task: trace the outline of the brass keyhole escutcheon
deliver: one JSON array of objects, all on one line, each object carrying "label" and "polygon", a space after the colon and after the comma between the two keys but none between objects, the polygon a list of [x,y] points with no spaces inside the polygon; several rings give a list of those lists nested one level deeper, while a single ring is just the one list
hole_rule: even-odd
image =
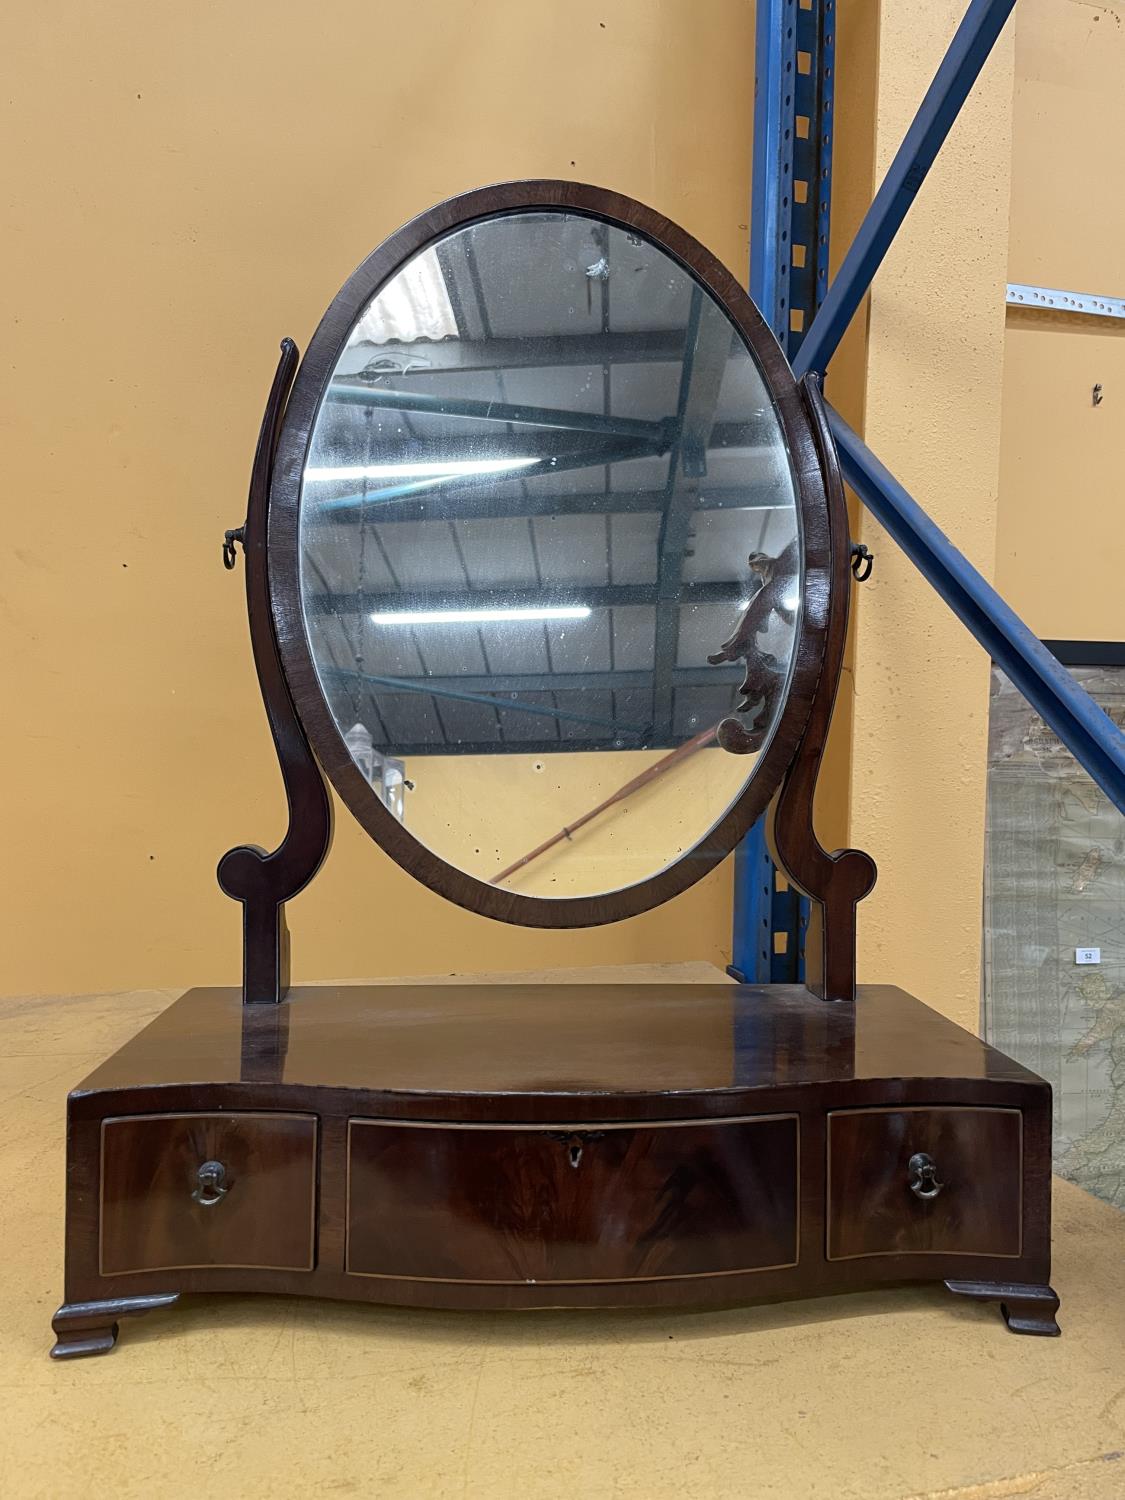
[{"label": "brass keyhole escutcheon", "polygon": [[908,1163],[908,1185],[916,1197],[925,1201],[931,1200],[937,1197],[945,1186],[937,1177],[937,1167],[932,1157],[925,1153],[914,1153]]},{"label": "brass keyhole escutcheon", "polygon": [[225,1197],[229,1190],[226,1180],[226,1169],[223,1163],[212,1159],[203,1163],[197,1170],[197,1185],[190,1196],[194,1201],[204,1207],[210,1207],[216,1205]]},{"label": "brass keyhole escutcheon", "polygon": [[584,1132],[551,1133],[551,1138],[560,1142],[566,1150],[568,1163],[572,1169],[577,1169],[581,1164],[587,1142],[601,1138],[605,1132],[597,1131],[582,1131]]}]

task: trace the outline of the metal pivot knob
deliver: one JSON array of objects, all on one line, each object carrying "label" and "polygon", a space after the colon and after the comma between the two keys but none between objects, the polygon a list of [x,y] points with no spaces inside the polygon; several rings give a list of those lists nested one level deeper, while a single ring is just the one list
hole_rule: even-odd
[{"label": "metal pivot knob", "polygon": [[857,582],[865,582],[870,577],[873,568],[874,556],[863,543],[852,543],[850,555],[850,565],[853,575]]},{"label": "metal pivot knob", "polygon": [[242,527],[225,530],[222,551],[224,569],[231,570],[236,566],[236,555],[235,542],[245,546],[245,525]]},{"label": "metal pivot knob", "polygon": [[937,1179],[937,1167],[932,1157],[925,1153],[915,1153],[908,1161],[908,1185],[917,1198],[928,1201],[936,1198],[945,1185]]},{"label": "metal pivot knob", "polygon": [[197,1185],[190,1196],[194,1201],[204,1207],[214,1206],[224,1198],[229,1190],[226,1181],[226,1168],[222,1162],[212,1160],[204,1162],[197,1170]]}]

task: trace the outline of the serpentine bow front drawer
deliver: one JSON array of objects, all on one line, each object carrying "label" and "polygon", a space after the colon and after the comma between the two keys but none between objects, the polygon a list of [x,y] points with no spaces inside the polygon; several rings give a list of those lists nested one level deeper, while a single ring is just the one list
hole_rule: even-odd
[{"label": "serpentine bow front drawer", "polygon": [[832,1111],[828,1115],[827,1259],[833,1260],[892,1254],[954,1253],[999,1257],[1019,1257],[1022,1238],[1022,1113],[1016,1108],[922,1106]]},{"label": "serpentine bow front drawer", "polygon": [[484,1283],[549,1283],[682,1278],[788,1266],[797,1263],[799,1123],[795,1114],[697,1122],[544,1126],[434,1125],[353,1118],[348,1125],[347,1271],[358,1275]]},{"label": "serpentine bow front drawer", "polygon": [[310,1114],[226,1112],[143,1115],[109,1118],[101,1126],[100,1270],[102,1275],[201,1267],[248,1267],[307,1271],[314,1265],[317,1149],[317,1119]]}]

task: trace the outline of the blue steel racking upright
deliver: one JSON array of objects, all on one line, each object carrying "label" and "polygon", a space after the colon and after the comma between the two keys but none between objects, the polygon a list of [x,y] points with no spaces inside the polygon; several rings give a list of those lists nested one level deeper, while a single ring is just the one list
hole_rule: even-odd
[{"label": "blue steel racking upright", "polygon": [[[750,293],[792,362],[827,290],[832,146],[836,0],[758,0],[756,23],[756,64],[753,167],[750,222]],[[731,973],[750,982],[794,982],[803,977],[804,936],[809,904],[793,890],[779,891],[760,822],[736,851]],[[777,953],[776,933],[784,933],[783,951]]]}]

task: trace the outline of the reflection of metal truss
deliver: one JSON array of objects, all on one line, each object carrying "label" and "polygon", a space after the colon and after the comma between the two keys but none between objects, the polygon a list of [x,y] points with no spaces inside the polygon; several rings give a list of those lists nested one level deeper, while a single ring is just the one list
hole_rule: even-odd
[{"label": "reflection of metal truss", "polygon": [[[651,444],[653,453],[665,451],[672,440],[675,424],[669,419],[658,421],[554,408],[391,389],[380,386],[332,381],[325,398],[326,404],[352,405],[427,415],[450,416],[486,422],[509,423],[642,439]],[[447,436],[442,434],[442,452],[447,452]],[[723,361],[729,353],[729,334]]]},{"label": "reflection of metal truss", "polygon": [[[541,428],[534,436],[534,454],[529,454],[529,438],[500,433],[489,438],[488,451],[493,460],[519,459],[520,467],[512,472],[460,475],[453,472],[434,473],[357,493],[309,497],[317,519],[349,520],[361,506],[378,505],[378,522],[416,518],[408,502],[424,498],[431,508],[420,515],[432,516],[434,502],[450,507],[457,500],[456,517],[464,516],[460,500],[484,496],[487,516],[526,513],[516,507],[524,497],[500,498],[495,493],[504,481],[522,481],[647,458],[665,458],[679,444],[680,417],[639,424],[649,435],[640,437],[631,431],[616,435],[589,426],[604,419],[579,413],[555,412],[552,419],[556,428],[570,418],[576,431],[590,430],[586,442]],[[442,434],[440,441],[429,443],[412,435],[401,447],[382,445],[384,464],[429,462],[435,464],[477,458],[481,452],[479,437]],[[769,460],[772,455],[770,418],[762,423],[714,423],[709,434],[712,450],[740,447]],[[663,510],[667,490],[658,492],[656,504],[627,495],[602,494],[599,510]],[[484,406],[489,403],[463,403],[449,398],[442,401],[442,415],[473,416],[469,410],[455,411],[454,406]],[[527,500],[542,512],[559,501],[558,495]],[[699,509],[723,508],[722,492],[705,500]],[[506,410],[530,413],[541,408],[507,406]],[[305,483],[323,483],[324,476],[309,475]],[[697,461],[696,477],[706,477],[701,461]],[[747,500],[747,486],[740,486],[736,493]],[[740,503],[728,495],[727,506]],[[611,498],[625,502],[610,507]],[[415,407],[402,405],[403,412]]]},{"label": "reflection of metal truss", "polygon": [[[621,690],[644,690],[652,687],[652,675],[649,671],[611,670],[582,673],[533,673],[403,677],[399,676],[367,678],[381,686],[408,691],[442,694],[460,693],[504,695],[538,692]],[[675,686],[699,687],[719,684],[738,685],[744,674],[743,668],[737,665],[729,667],[676,668],[672,674]],[[354,676],[349,669],[322,669],[320,675]]]},{"label": "reflection of metal truss", "polygon": [[[524,738],[508,738],[501,743],[494,739],[484,740],[459,739],[441,747],[442,756],[467,756],[482,755],[495,757],[501,747],[506,755],[524,755],[538,758],[546,755],[605,752],[609,749],[640,750],[638,745],[618,745],[604,738],[589,738],[577,734],[572,737]],[[412,757],[429,757],[435,754],[435,744],[429,740],[413,741],[399,737],[396,741],[396,755],[408,765]],[[683,743],[682,737],[678,735],[662,743],[648,743],[643,748],[647,750],[673,750]]]},{"label": "reflection of metal truss", "polygon": [[[536,461],[523,467],[516,477],[522,480],[571,468],[613,464],[633,457],[668,455],[668,473],[662,501],[655,590],[610,588],[579,591],[592,608],[628,603],[656,604],[652,725],[617,725],[585,715],[583,721],[661,745],[671,736],[674,707],[674,669],[679,647],[681,607],[713,596],[703,587],[684,590],[683,569],[700,483],[706,472],[706,450],[750,435],[749,424],[740,424],[737,433],[718,433],[714,419],[721,381],[732,352],[732,333],[726,317],[697,288],[693,288],[687,332],[683,340],[679,394],[675,416],[658,421],[414,392],[334,380],[327,401],[425,414],[581,432],[613,439],[613,443],[540,457],[544,439],[536,432]],[[425,480],[358,495],[327,498],[317,506],[318,514],[348,512],[361,504],[390,502],[421,492],[438,493],[444,502],[459,492],[497,488],[494,475],[474,482]],[[527,712],[577,718],[573,711],[509,704]],[[738,603],[739,589],[727,586],[718,590],[718,602]],[[457,693],[461,701],[489,702],[486,696]],[[333,599],[316,601],[316,609],[333,608]],[[449,453],[449,440],[443,436],[442,451]],[[460,603],[444,603],[445,608],[469,607]]]},{"label": "reflection of metal truss", "polygon": [[[468,280],[453,299],[458,327],[470,337],[411,347],[391,344],[359,350],[330,382],[324,403],[343,424],[350,407],[378,426],[380,462],[366,469],[361,460],[306,471],[305,525],[349,526],[362,516],[378,522],[372,533],[388,576],[384,592],[331,589],[325,582],[304,600],[309,619],[334,619],[344,631],[410,592],[416,605],[423,593],[403,588],[380,537],[382,523],[517,519],[527,524],[535,575],[527,585],[502,588],[504,605],[531,609],[553,599],[594,612],[647,607],[651,667],[643,671],[614,669],[615,628],[609,629],[607,671],[510,670],[503,690],[489,668],[485,638],[477,636],[486,675],[441,678],[428,672],[419,635],[411,630],[408,649],[420,659],[421,671],[375,675],[335,657],[323,675],[353,703],[358,691],[383,700],[396,694],[426,698],[451,754],[483,738],[485,721],[450,714],[458,704],[495,711],[496,744],[524,745],[528,729],[510,715],[557,721],[559,738],[599,739],[603,746],[676,744],[676,736],[721,711],[718,704],[676,697],[680,689],[732,689],[739,672],[680,666],[684,612],[715,605],[735,614],[745,600],[746,582],[684,578],[695,514],[728,509],[751,513],[761,538],[781,504],[776,471],[776,419],[766,403],[740,420],[716,422],[721,383],[732,358],[750,358],[727,318],[698,287],[693,289],[686,330],[612,333],[609,324],[610,278],[598,273],[601,335],[567,334],[536,340],[532,360],[525,340],[493,339],[484,292],[471,268]],[[541,575],[533,518],[556,515],[562,508],[569,514],[654,516],[655,575],[650,583],[553,585]],[[602,367],[600,410],[581,410],[509,399],[504,375],[542,367],[549,354],[563,367]],[[610,372],[616,363],[645,365],[656,358],[680,367],[674,409],[657,418],[619,415],[610,410]],[[466,577],[425,588],[425,600],[444,610],[469,610],[489,601],[491,591],[469,576],[454,527],[451,538]],[[469,371],[495,376],[496,395],[469,397],[416,382],[417,375]],[[658,489],[614,491],[612,466],[638,459],[659,459],[666,477]],[[588,469],[587,488],[575,496],[528,482]],[[730,471],[708,475],[709,454],[739,450],[739,484],[730,483]],[[609,269],[610,241],[604,233],[600,266]],[[487,432],[488,467],[480,463],[482,429]],[[544,631],[543,649],[550,664],[553,639]]]},{"label": "reflection of metal truss", "polygon": [[[652,672],[613,670],[587,673],[501,674],[481,676],[417,677],[375,675],[350,668],[322,665],[318,673],[324,683],[375,689],[385,699],[396,694],[411,694],[486,707],[503,714],[514,713],[558,721],[560,728],[574,724],[602,729],[615,748],[661,747],[676,743],[671,720],[658,726],[650,719],[637,723],[559,706],[553,695],[566,692],[650,692],[655,681]],[[743,677],[742,668],[676,668],[671,675],[672,688],[735,686]],[[476,753],[477,748],[455,740],[441,747],[445,754]],[[434,753],[433,743],[421,752],[396,746],[401,757],[410,753]],[[604,733],[590,748],[606,748],[607,739]],[[538,702],[528,701],[529,694],[543,695]],[[553,741],[553,749],[562,748],[562,741]]]},{"label": "reflection of metal truss", "polygon": [[[600,728],[614,736],[643,743],[650,739],[650,725],[630,723],[584,712],[561,708],[557,704],[531,703],[510,693],[500,697],[495,686],[486,691],[469,689],[460,685],[462,679],[429,677],[415,678],[376,675],[344,669],[322,669],[321,676],[329,681],[337,679],[379,689],[385,695],[404,693],[479,705],[494,709]],[[546,693],[558,690],[558,683],[553,684],[549,675],[532,680],[537,684],[526,690]],[[446,752],[458,746],[442,746]],[[466,679],[478,682],[492,679]],[[608,678],[615,674],[596,674]]]},{"label": "reflection of metal truss", "polygon": [[[495,480],[470,488],[462,486],[452,495],[448,485],[439,497],[442,502],[456,500],[455,508],[450,506],[449,520],[498,519],[531,519],[559,514],[560,502],[564,502],[567,515],[591,514],[618,515],[662,513],[665,507],[664,490],[568,492],[561,496],[556,493],[498,493]],[[737,510],[765,513],[792,508],[790,503],[781,504],[773,500],[754,500],[745,486],[723,489],[711,489],[696,496],[696,511]],[[392,522],[413,522],[433,519],[435,506],[433,498],[402,498],[382,504],[378,518],[380,525]]]},{"label": "reflection of metal truss", "polygon": [[[703,665],[714,616],[736,616],[748,586],[729,554],[713,544],[721,581],[689,562],[695,514],[736,509],[759,534],[793,503],[777,465],[777,423],[767,401],[754,401],[716,421],[722,381],[732,361],[751,359],[727,317],[696,287],[685,327],[616,333],[610,329],[610,230],[601,225],[588,299],[601,333],[564,333],[529,339],[496,338],[471,244],[460,269],[437,251],[459,337],[365,345],[346,351],[324,397],[324,420],[340,442],[306,468],[302,521],[330,551],[357,525],[377,551],[380,581],[354,588],[320,574],[304,613],[325,635],[323,676],[340,708],[363,720],[365,699],[381,714],[379,741],[462,754],[481,746],[522,748],[534,737],[587,748],[664,747],[722,715],[739,675]],[[378,662],[362,656],[366,620],[405,598],[452,612],[485,612],[493,600],[530,612],[548,601],[602,616],[589,624],[585,659],[562,630],[528,631],[520,650],[496,644],[505,672],[496,676],[492,634],[478,626],[469,676],[450,673],[450,643],[396,619],[402,633],[378,641]],[[492,535],[520,564],[495,567],[479,535],[469,535],[471,566],[460,523],[476,519],[518,523]],[[643,550],[643,567],[623,567],[616,584],[611,523],[627,516],[652,518],[618,531],[619,543]],[[600,581],[580,547],[596,547],[600,525],[606,536],[607,569]],[[560,516],[598,516],[597,526],[556,531],[535,521]],[[537,377],[546,365],[586,370],[586,381],[551,383]],[[627,377],[613,411],[614,368],[643,371],[640,393]],[[420,580],[419,556],[432,536],[442,561]],[[395,522],[422,523],[432,529],[395,536]],[[544,569],[539,552],[545,540],[553,563]],[[645,459],[643,469],[617,467]],[[575,473],[580,492],[566,489]]]},{"label": "reflection of metal truss", "polygon": [[705,455],[711,440],[719,389],[731,350],[730,327],[724,315],[695,287],[692,292],[676,412],[675,436],[670,455],[657,557],[657,590],[653,679],[654,702],[653,713],[654,737],[661,743],[671,732],[673,712],[673,674],[679,643],[680,606],[684,602],[683,571],[700,478],[705,472]]}]

